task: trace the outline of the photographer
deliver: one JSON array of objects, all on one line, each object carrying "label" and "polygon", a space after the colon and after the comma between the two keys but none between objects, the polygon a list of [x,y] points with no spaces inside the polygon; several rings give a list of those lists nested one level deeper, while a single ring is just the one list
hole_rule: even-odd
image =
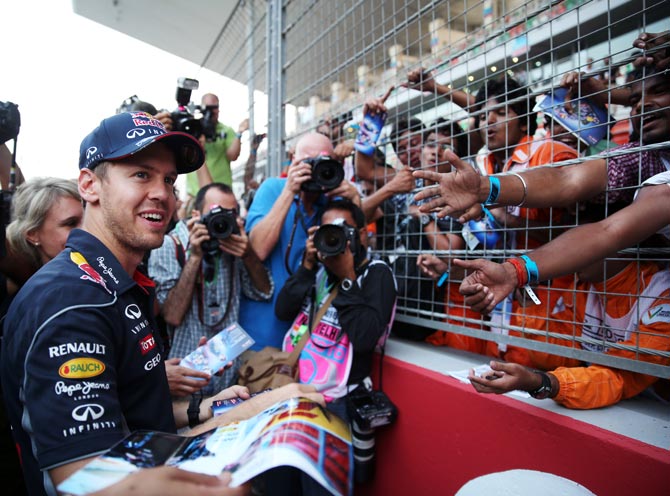
[{"label": "photographer", "polygon": [[[315,226],[328,197],[346,197],[358,204],[360,200],[356,187],[344,178],[344,171],[341,164],[331,158],[334,152],[331,141],[325,136],[317,133],[307,133],[298,140],[291,164],[286,178],[266,178],[257,191],[245,221],[250,243],[261,260],[268,264],[276,287],[282,287],[286,280],[300,265],[309,227]],[[251,333],[255,341],[252,350],[259,350],[266,346],[281,347],[281,341],[289,326],[289,322],[282,321],[275,316],[274,309],[275,299],[271,302],[258,302],[243,297],[240,308],[240,324]]]},{"label": "photographer", "polygon": [[[335,199],[326,204],[321,219],[321,227],[310,227],[301,267],[288,279],[278,295],[275,310],[278,317],[284,320],[295,319],[284,339],[283,349],[290,352],[304,333],[312,329],[311,334],[301,353],[299,362],[300,382],[311,385],[324,395],[329,410],[349,422],[346,401],[348,392],[365,386],[360,385],[364,380],[369,381],[373,352],[377,344],[390,329],[396,300],[395,280],[390,268],[385,262],[378,260],[370,262],[367,258],[366,228],[363,214],[359,207],[345,199]],[[282,485],[268,483],[268,494],[300,494],[294,481],[284,480]],[[305,476],[293,470],[295,476],[302,477],[303,494],[323,494],[325,490]],[[283,475],[289,478],[288,469]]]},{"label": "photographer", "polygon": [[[196,195],[195,208],[191,219],[180,221],[172,232],[165,236],[162,246],[152,252],[149,261],[149,273],[156,283],[157,297],[162,309],[162,314],[173,340],[168,362],[178,363],[180,359],[198,347],[202,336],[209,339],[222,329],[238,320],[239,301],[241,292],[251,299],[263,301],[272,298],[274,287],[268,271],[262,264],[249,243],[243,228],[243,222],[238,215],[238,204],[230,187],[220,183],[212,183],[200,189]],[[193,394],[202,387],[202,393],[208,396],[221,390],[229,383],[236,367],[219,377],[196,379],[184,370],[181,379],[182,387],[180,393]]]},{"label": "photographer", "polygon": [[216,95],[209,93],[202,96],[201,104],[203,115],[203,132],[206,139],[204,145],[206,156],[206,167],[198,174],[194,172],[187,175],[187,193],[191,196],[195,196],[199,188],[211,182],[219,182],[232,187],[232,173],[230,163],[238,159],[241,148],[241,136],[249,127],[248,119],[243,120],[236,130],[219,122],[219,100]]}]

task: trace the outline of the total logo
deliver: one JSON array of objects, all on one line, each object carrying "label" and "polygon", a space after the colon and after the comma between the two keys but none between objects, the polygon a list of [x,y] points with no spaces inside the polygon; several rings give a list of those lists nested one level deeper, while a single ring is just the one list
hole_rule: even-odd
[{"label": "total logo", "polygon": [[104,408],[100,405],[91,403],[92,404],[84,404],[79,406],[72,410],[71,414],[73,419],[80,422],[87,422],[96,420],[102,417],[105,412]]},{"label": "total logo", "polygon": [[155,348],[155,340],[152,334],[150,334],[140,340],[139,342],[142,355],[145,355],[150,351]]},{"label": "total logo", "polygon": [[105,369],[105,364],[97,359],[89,358],[78,358],[69,360],[60,366],[58,372],[61,377],[69,379],[80,379],[94,377],[103,373]]}]

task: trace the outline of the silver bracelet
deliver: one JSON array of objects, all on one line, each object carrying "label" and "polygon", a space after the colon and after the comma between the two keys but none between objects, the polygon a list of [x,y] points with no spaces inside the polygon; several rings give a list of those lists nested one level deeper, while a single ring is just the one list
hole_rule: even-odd
[{"label": "silver bracelet", "polygon": [[515,176],[521,181],[521,182],[523,186],[523,196],[521,200],[515,207],[521,207],[525,202],[527,195],[527,184],[523,177],[520,174],[512,172],[508,174]]}]

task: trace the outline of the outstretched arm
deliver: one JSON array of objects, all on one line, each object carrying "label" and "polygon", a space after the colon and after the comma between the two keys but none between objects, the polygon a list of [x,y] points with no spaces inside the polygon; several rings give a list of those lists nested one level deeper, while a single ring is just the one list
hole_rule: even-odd
[{"label": "outstretched arm", "polygon": [[[605,159],[596,159],[569,166],[540,166],[522,172],[523,182],[516,175],[506,174],[498,174],[491,176],[482,176],[468,164],[460,159],[452,152],[447,151],[447,159],[455,170],[448,173],[440,173],[424,170],[414,171],[413,176],[438,183],[415,194],[415,201],[430,199],[419,208],[423,212],[437,212],[439,217],[460,215],[459,222],[465,223],[473,218],[462,213],[477,203],[493,203],[497,205],[522,205],[528,208],[543,208],[565,206],[591,198],[606,189],[608,179],[607,170],[607,163]],[[498,195],[492,194],[492,178],[499,180]]]},{"label": "outstretched arm", "polygon": [[[599,222],[582,225],[568,231],[527,255],[537,264],[540,281],[552,279],[562,275],[572,273],[611,254],[640,242],[652,235],[670,223],[670,210],[664,207],[670,200],[670,187],[666,184],[643,187],[634,203]],[[483,260],[469,261],[458,261],[454,263],[472,272],[461,284],[461,293],[466,295],[465,303],[475,310],[487,313],[518,285],[518,279],[514,267],[508,262],[498,264]]]}]

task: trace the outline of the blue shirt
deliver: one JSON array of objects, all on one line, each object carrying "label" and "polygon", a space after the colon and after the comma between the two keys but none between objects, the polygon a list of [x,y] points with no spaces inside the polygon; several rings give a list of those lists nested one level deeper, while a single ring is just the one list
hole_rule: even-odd
[{"label": "blue shirt", "polygon": [[[301,263],[307,237],[307,229],[317,223],[320,215],[320,207],[326,202],[323,194],[316,203],[311,216],[305,211],[303,203],[294,200],[284,220],[278,241],[265,263],[270,270],[276,289],[271,300],[266,302],[254,301],[242,296],[240,304],[240,325],[254,338],[255,343],[252,349],[259,350],[266,346],[273,346],[281,348],[283,337],[292,322],[279,320],[275,315],[274,308],[278,293],[290,275],[286,267],[286,250],[292,244],[288,256],[288,265],[292,272],[296,271]],[[246,227],[248,234],[268,214],[284,188],[287,178],[267,178],[257,190],[246,220]],[[291,244],[291,235],[295,224],[295,230]],[[283,222],[280,218],[276,222]]]},{"label": "blue shirt", "polygon": [[15,439],[20,446],[25,479],[30,494],[56,494],[46,470],[104,452],[132,431],[140,429],[176,432],[165,368],[163,346],[153,318],[153,283],[137,271],[133,279],[126,273],[112,253],[95,236],[76,228],[70,234],[65,250],[39,270],[20,290],[9,309],[5,322],[2,352],[1,372],[4,398]]}]

